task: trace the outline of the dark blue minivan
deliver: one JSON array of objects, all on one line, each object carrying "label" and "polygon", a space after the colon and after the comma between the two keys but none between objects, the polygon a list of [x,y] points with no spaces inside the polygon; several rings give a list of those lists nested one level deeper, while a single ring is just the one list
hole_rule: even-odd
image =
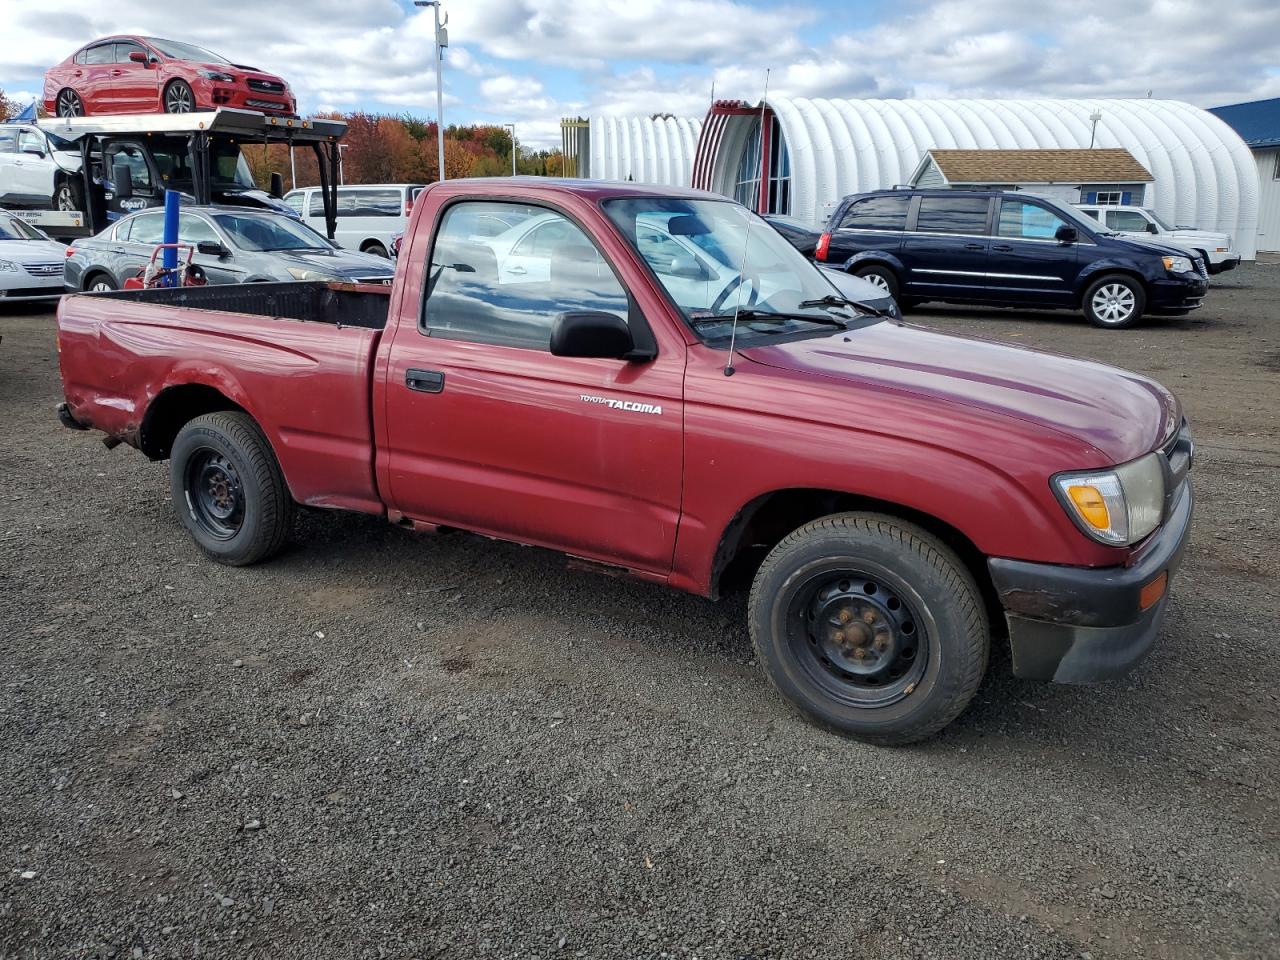
[{"label": "dark blue minivan", "polygon": [[1199,307],[1208,287],[1206,264],[1181,249],[1118,237],[1085,215],[1051,199],[1016,192],[902,189],[855,195],[843,200],[831,217],[815,251],[815,258],[885,287],[903,307],[927,301],[989,304],[1013,307],[1081,310],[1097,327],[1122,328],[1134,324],[1144,313],[1178,315]]}]

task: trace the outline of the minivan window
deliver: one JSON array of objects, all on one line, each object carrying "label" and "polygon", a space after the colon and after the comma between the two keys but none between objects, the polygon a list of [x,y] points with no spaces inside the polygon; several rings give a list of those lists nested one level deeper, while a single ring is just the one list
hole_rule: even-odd
[{"label": "minivan window", "polygon": [[1005,238],[1047,240],[1053,240],[1058,229],[1066,224],[1061,218],[1040,205],[1017,200],[1002,199],[998,229],[998,235]]},{"label": "minivan window", "polygon": [[910,195],[873,197],[857,201],[847,210],[839,226],[844,229],[894,230],[900,231],[905,229],[910,199]]},{"label": "minivan window", "polygon": [[983,235],[987,233],[989,202],[987,197],[943,196],[925,196],[920,199],[916,230],[924,232]]},{"label": "minivan window", "polygon": [[383,189],[347,189],[339,188],[337,192],[337,217],[342,218],[367,217],[395,217],[403,215],[403,191],[397,188]]}]

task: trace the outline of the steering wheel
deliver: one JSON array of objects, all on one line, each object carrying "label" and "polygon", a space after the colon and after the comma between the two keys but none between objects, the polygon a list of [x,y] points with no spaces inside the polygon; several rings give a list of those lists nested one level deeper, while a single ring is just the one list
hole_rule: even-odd
[{"label": "steering wheel", "polygon": [[750,284],[749,292],[742,306],[753,306],[758,302],[760,290],[760,284],[758,276],[752,274],[748,275],[739,275],[730,280],[711,305],[710,310],[712,314],[718,314],[720,310],[731,294],[744,284]]}]

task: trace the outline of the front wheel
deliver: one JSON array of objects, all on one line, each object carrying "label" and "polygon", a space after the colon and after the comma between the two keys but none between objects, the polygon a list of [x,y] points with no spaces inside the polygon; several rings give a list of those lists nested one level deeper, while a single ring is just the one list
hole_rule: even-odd
[{"label": "front wheel", "polygon": [[1083,299],[1084,316],[1094,325],[1102,328],[1120,329],[1130,327],[1140,319],[1145,308],[1145,293],[1140,283],[1130,277],[1122,275],[1104,276],[1090,285]]},{"label": "front wheel", "polygon": [[362,252],[385,259],[389,259],[389,255],[387,249],[379,242],[371,242],[364,247]]},{"label": "front wheel", "polygon": [[166,87],[163,100],[164,112],[171,114],[179,114],[195,112],[196,107],[194,94],[191,87],[183,80],[175,80]]},{"label": "front wheel", "polygon": [[65,212],[77,212],[85,209],[83,198],[84,191],[83,184],[78,177],[64,179],[58,184],[52,199],[54,209]]},{"label": "front wheel", "polygon": [[772,550],[756,576],[748,603],[752,640],[766,675],[787,700],[817,723],[855,738],[883,745],[901,745],[931,737],[957,717],[972,699],[986,670],[990,633],[980,591],[959,557],[924,529],[888,516],[850,512],[816,520],[794,531]]},{"label": "front wheel", "polygon": [[205,554],[218,562],[234,566],[249,565],[268,558],[282,548],[291,530],[294,506],[276,458],[264,434],[253,419],[243,412],[230,411],[203,415],[192,420],[182,428],[172,446],[170,472],[171,496],[180,520]]}]

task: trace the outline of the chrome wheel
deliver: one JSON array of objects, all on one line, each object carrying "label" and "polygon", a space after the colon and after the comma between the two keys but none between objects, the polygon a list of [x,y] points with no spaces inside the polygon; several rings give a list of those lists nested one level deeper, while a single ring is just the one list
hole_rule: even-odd
[{"label": "chrome wheel", "polygon": [[891,292],[889,286],[888,282],[884,276],[878,273],[873,272],[860,277],[877,288],[887,293]]},{"label": "chrome wheel", "polygon": [[113,291],[115,288],[107,281],[102,279],[98,279],[91,284],[89,290],[94,293],[107,292]]},{"label": "chrome wheel", "polygon": [[59,117],[78,117],[84,115],[83,104],[78,95],[73,90],[63,90],[57,97],[55,113]]},{"label": "chrome wheel", "polygon": [[167,88],[165,95],[165,111],[171,114],[192,113],[195,107],[193,94],[191,88],[185,83],[181,81],[176,81]]},{"label": "chrome wheel", "polygon": [[1136,298],[1132,289],[1124,283],[1113,282],[1102,285],[1095,291],[1091,300],[1092,313],[1103,323],[1110,324],[1125,323],[1133,317],[1136,307]]}]

